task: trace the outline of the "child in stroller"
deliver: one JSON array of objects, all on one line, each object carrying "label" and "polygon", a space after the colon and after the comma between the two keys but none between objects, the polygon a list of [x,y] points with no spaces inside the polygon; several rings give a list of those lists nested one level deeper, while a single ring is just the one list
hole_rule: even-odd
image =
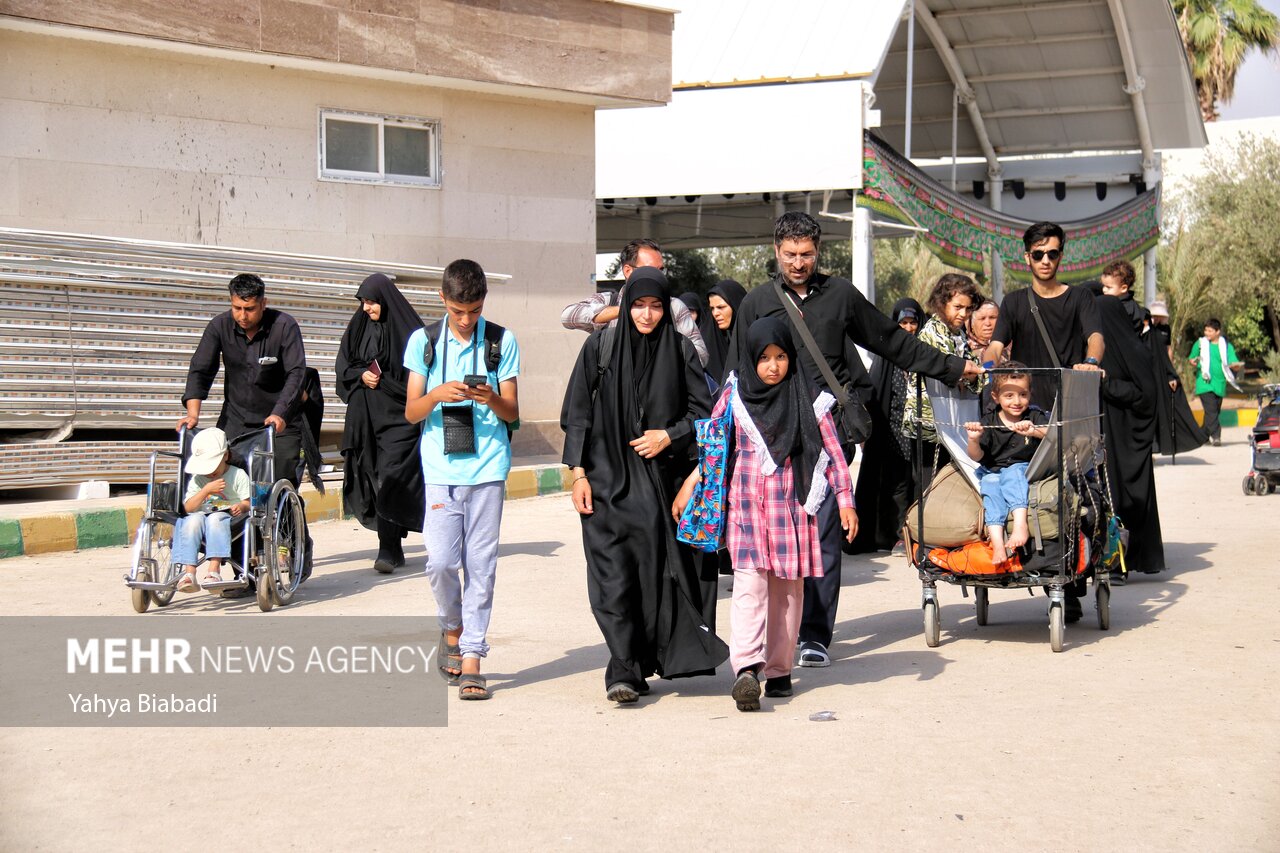
[{"label": "child in stroller", "polygon": [[[1012,371],[995,374],[992,385],[992,396],[999,407],[978,421],[964,422],[968,439],[967,450],[970,459],[980,463],[978,470],[985,523],[991,544],[993,562],[997,565],[1005,563],[1011,553],[1025,545],[1030,535],[1028,524],[1028,488],[1027,469],[1036,449],[1045,435],[1048,419],[1043,411],[1030,406],[1031,380],[1028,374],[1015,371],[1023,366],[1010,361],[1005,367]],[[1006,543],[1005,526],[1011,515],[1012,529]]]}]

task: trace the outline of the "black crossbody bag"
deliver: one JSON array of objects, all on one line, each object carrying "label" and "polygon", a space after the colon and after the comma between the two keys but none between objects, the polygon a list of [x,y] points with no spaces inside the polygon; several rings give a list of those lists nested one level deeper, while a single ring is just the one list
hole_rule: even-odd
[{"label": "black crossbody bag", "polygon": [[870,437],[872,430],[872,418],[850,383],[845,385],[840,384],[821,350],[816,343],[799,309],[787,295],[778,281],[774,279],[772,283],[775,293],[786,311],[800,339],[801,345],[810,353],[819,369],[828,388],[836,399],[836,421],[845,439],[853,444],[861,444]]}]

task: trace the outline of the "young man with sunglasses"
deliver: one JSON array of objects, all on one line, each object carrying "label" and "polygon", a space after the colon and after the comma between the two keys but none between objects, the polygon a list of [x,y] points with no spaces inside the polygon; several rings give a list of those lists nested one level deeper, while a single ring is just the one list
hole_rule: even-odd
[{"label": "young man with sunglasses", "polygon": [[[997,365],[1009,356],[1030,367],[1041,368],[1060,366],[1083,370],[1098,370],[1104,353],[1104,343],[1096,300],[1088,290],[1063,284],[1056,277],[1065,247],[1065,233],[1058,224],[1040,221],[1028,228],[1024,235],[1025,258],[1032,274],[1032,286],[1009,293],[1004,299],[987,354]],[[1046,412],[1051,412],[1056,385],[1050,378],[1036,376],[1032,382],[1032,402]],[[1068,622],[1078,621],[1083,614],[1079,596],[1085,592],[1080,585],[1066,587],[1065,618]],[[1040,330],[1031,312],[1033,298],[1045,327],[1044,332]],[[1052,352],[1046,344],[1046,337],[1053,347]]]},{"label": "young man with sunglasses", "polygon": [[[1059,282],[1057,275],[1065,247],[1065,233],[1059,225],[1047,221],[1031,225],[1024,234],[1025,258],[1032,274],[1032,286],[1011,292],[1004,299],[987,354],[988,358],[998,363],[1011,356],[1029,367],[1044,368],[1058,365],[1079,370],[1098,370],[1105,349],[1096,301],[1089,291]],[[1046,411],[1051,411],[1054,382],[1038,377],[1033,383],[1032,401]],[[1033,296],[1053,349],[1051,353],[1031,311]]]}]

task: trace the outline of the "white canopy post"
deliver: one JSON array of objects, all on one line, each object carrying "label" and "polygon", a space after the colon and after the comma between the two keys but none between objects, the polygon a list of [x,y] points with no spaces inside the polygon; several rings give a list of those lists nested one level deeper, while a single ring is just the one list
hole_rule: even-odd
[{"label": "white canopy post", "polygon": [[852,265],[853,283],[862,294],[871,302],[875,301],[874,263],[873,259],[871,214],[870,209],[854,206],[852,220]]}]

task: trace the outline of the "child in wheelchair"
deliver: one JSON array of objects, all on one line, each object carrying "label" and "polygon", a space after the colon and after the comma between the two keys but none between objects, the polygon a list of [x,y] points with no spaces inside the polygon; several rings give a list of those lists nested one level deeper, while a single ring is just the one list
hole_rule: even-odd
[{"label": "child in wheelchair", "polygon": [[192,441],[190,455],[185,468],[190,477],[184,496],[184,508],[187,514],[177,519],[172,550],[173,562],[185,568],[177,587],[178,592],[189,593],[197,591],[194,568],[198,564],[202,541],[207,563],[200,585],[221,581],[221,562],[231,557],[233,519],[238,527],[249,514],[252,485],[248,474],[242,469],[229,464],[230,457],[225,432],[216,428],[209,428],[198,433]]}]

